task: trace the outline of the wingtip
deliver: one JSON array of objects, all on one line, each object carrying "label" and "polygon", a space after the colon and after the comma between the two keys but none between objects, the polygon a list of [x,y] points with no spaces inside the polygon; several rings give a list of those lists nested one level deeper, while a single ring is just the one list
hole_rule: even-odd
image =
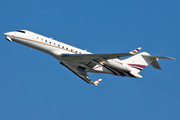
[{"label": "wingtip", "polygon": [[141,50],[141,47],[138,48],[130,52],[130,54],[135,54]]},{"label": "wingtip", "polygon": [[98,80],[94,82],[95,83],[93,84],[97,86],[98,85],[101,80],[102,82],[102,79],[98,79]]},{"label": "wingtip", "polygon": [[177,59],[170,57],[169,56],[170,59],[175,60]]},{"label": "wingtip", "polygon": [[141,50],[143,48],[141,47],[137,48],[137,49]]}]

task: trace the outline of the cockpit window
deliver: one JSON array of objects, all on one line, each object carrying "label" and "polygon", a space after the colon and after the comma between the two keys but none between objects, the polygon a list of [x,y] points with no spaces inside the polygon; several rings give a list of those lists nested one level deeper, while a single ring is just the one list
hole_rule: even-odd
[{"label": "cockpit window", "polygon": [[19,30],[20,31],[16,31],[18,32],[25,33],[25,31]]}]

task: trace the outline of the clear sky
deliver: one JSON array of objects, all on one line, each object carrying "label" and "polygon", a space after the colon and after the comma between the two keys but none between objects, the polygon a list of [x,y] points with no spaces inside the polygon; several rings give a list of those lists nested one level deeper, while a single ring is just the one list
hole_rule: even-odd
[{"label": "clear sky", "polygon": [[[28,1],[22,0],[2,0],[0,3],[0,38],[1,42],[0,47],[0,53],[1,57],[0,62],[0,120],[93,120],[107,120],[111,119],[124,120],[180,120],[180,75],[179,71],[180,65],[179,61],[180,59],[180,0],[126,0],[48,0],[32,0]],[[176,57],[176,60],[159,60],[162,70],[157,70],[149,66],[139,73],[144,77],[139,79],[101,74],[89,74],[90,78],[94,81],[100,78],[104,79],[97,87],[86,83],[61,65],[58,61],[49,55],[41,52],[13,42],[11,43],[6,40],[3,33],[20,29],[26,29],[54,39],[88,51],[94,53],[121,53],[128,52],[138,47],[142,47],[142,51],[146,51],[153,55]]]}]

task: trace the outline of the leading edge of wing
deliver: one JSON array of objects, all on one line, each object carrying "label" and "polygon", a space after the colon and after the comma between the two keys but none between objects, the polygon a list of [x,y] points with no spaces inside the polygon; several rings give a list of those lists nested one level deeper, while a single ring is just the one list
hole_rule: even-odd
[{"label": "leading edge of wing", "polygon": [[90,59],[91,60],[106,59],[112,59],[122,57],[133,55],[137,53],[141,48],[141,47],[138,48],[130,52],[126,53],[122,53],[108,54],[63,54],[60,56],[66,59],[68,59],[68,58],[76,61],[77,60]]}]

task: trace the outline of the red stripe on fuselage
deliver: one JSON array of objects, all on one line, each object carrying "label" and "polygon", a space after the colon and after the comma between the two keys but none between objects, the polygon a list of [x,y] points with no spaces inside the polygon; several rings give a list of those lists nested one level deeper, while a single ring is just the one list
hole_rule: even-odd
[{"label": "red stripe on fuselage", "polygon": [[133,64],[127,64],[130,66],[138,67],[143,69],[147,66],[145,65]]}]

